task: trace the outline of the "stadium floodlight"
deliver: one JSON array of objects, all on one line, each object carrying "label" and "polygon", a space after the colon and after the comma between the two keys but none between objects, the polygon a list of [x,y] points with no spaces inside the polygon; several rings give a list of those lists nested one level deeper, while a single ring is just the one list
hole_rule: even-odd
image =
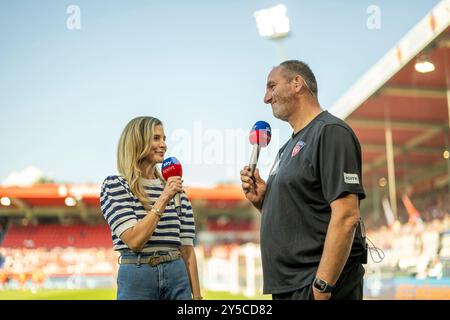
[{"label": "stadium floodlight", "polygon": [[66,186],[62,185],[61,184],[58,188],[58,192],[59,196],[64,197],[66,197],[68,193],[68,190]]},{"label": "stadium floodlight", "polygon": [[423,55],[421,55],[417,60],[415,64],[415,70],[418,72],[423,73],[427,73],[431,72],[435,70],[435,67],[431,60],[427,56]]},{"label": "stadium floodlight", "polygon": [[262,37],[266,37],[272,39],[276,39],[283,38],[287,36],[290,30],[290,24],[289,19],[286,14],[287,10],[285,6],[281,4],[271,8],[258,10],[254,14],[256,21],[259,33]]},{"label": "stadium floodlight", "polygon": [[66,206],[71,207],[76,206],[76,201],[75,199],[71,197],[67,197],[66,199],[65,197],[65,202]]},{"label": "stadium floodlight", "polygon": [[2,197],[0,200],[1,205],[6,206],[10,206],[11,204],[11,199],[8,197]]}]

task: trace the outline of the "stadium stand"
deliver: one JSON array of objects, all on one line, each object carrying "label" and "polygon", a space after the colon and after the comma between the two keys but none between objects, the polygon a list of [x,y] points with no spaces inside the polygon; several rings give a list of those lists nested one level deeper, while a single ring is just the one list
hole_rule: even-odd
[{"label": "stadium stand", "polygon": [[49,224],[49,225],[42,224],[35,226],[23,226],[11,225],[5,236],[2,246],[9,248],[36,248],[41,247],[48,248],[63,247],[90,248],[94,247],[101,248],[112,248],[110,231],[107,225],[87,225],[79,224],[66,226]]},{"label": "stadium stand", "polygon": [[206,228],[209,231],[215,232],[228,231],[254,231],[255,229],[255,225],[253,221],[231,221],[228,219],[219,219],[221,218],[213,220],[208,220],[208,222]]}]

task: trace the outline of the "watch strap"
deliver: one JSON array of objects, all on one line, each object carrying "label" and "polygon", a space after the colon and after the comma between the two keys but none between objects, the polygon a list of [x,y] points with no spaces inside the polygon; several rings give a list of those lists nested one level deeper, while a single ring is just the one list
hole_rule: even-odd
[{"label": "watch strap", "polygon": [[313,285],[319,292],[324,293],[331,293],[335,288],[336,287],[330,284],[326,281],[317,277],[314,280]]}]

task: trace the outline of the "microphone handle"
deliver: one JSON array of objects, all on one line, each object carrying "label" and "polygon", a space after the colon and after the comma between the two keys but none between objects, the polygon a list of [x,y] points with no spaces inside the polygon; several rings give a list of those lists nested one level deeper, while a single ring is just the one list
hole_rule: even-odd
[{"label": "microphone handle", "polygon": [[181,194],[179,193],[177,193],[174,198],[175,206],[176,210],[178,214],[181,214]]},{"label": "microphone handle", "polygon": [[253,174],[256,168],[259,157],[261,146],[256,144],[252,146],[254,147],[253,148],[249,164],[251,177]]}]

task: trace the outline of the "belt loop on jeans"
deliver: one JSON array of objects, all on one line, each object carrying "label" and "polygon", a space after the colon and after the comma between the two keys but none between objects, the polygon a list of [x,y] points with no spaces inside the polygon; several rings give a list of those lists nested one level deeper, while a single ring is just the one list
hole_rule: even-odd
[{"label": "belt loop on jeans", "polygon": [[138,253],[137,260],[137,266],[139,267],[141,264],[141,253],[142,252]]}]

